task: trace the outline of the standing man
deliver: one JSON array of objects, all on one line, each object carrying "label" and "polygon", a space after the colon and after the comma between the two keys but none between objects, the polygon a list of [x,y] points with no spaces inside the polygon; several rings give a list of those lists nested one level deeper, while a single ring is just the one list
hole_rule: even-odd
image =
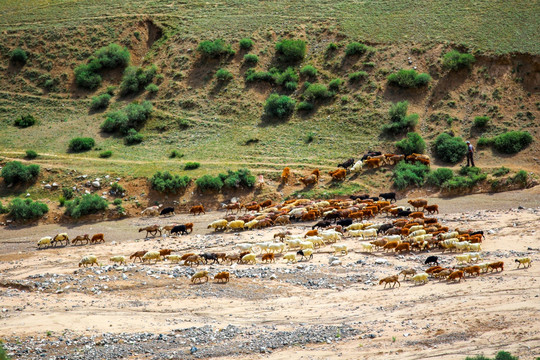
[{"label": "standing man", "polygon": [[474,167],[475,166],[473,156],[474,152],[474,148],[470,141],[466,141],[467,147],[467,167],[471,165],[472,166]]}]

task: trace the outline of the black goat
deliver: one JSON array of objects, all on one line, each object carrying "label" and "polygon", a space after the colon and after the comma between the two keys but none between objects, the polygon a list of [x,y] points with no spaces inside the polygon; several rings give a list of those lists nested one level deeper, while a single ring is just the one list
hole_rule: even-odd
[{"label": "black goat", "polygon": [[351,158],[346,161],[337,165],[337,167],[341,167],[345,169],[347,169],[353,165],[354,165],[355,162],[353,158]]},{"label": "black goat", "polygon": [[188,234],[185,225],[177,225],[173,227],[170,232],[171,235],[180,233],[182,235],[186,235]]},{"label": "black goat", "polygon": [[329,221],[318,221],[314,226],[313,224],[312,229],[319,228],[325,228],[331,226],[331,222]]},{"label": "black goat", "polygon": [[439,265],[438,261],[438,257],[436,256],[429,256],[425,261],[424,265],[432,264]]},{"label": "black goat", "polygon": [[345,228],[353,223],[353,220],[348,218],[344,219],[342,219],[337,221],[336,223],[337,225],[341,225],[344,229]]},{"label": "black goat", "polygon": [[368,194],[365,194],[361,195],[351,195],[348,197],[352,200],[364,200],[369,199],[369,195]]},{"label": "black goat", "polygon": [[390,229],[394,227],[394,225],[392,224],[382,224],[377,231],[377,235],[382,234],[380,233],[384,234]]},{"label": "black goat", "polygon": [[407,217],[413,212],[409,210],[402,210],[398,212],[397,216],[400,217]]},{"label": "black goat", "polygon": [[213,260],[213,263],[211,264],[219,263],[218,258],[215,254],[211,253],[202,253],[204,254],[199,254],[200,257],[204,259],[205,264],[208,264],[208,260]]},{"label": "black goat", "polygon": [[396,194],[395,192],[391,192],[389,193],[383,193],[379,194],[379,197],[384,199],[386,200],[390,200],[391,203],[393,199],[394,202],[398,201],[396,199]]},{"label": "black goat", "polygon": [[161,209],[160,215],[165,215],[170,214],[175,215],[174,208],[172,207],[167,207],[162,210]]}]

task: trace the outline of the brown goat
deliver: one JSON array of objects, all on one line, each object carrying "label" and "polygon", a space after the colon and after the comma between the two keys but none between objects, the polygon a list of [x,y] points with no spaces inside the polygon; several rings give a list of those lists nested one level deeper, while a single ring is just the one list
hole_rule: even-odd
[{"label": "brown goat", "polygon": [[194,216],[203,213],[205,214],[205,210],[203,206],[204,205],[195,205],[197,206],[193,206],[190,210],[190,213],[194,215]]},{"label": "brown goat", "polygon": [[428,214],[436,213],[439,214],[439,209],[438,205],[434,204],[435,205],[427,205],[423,207],[423,211],[427,211]]},{"label": "brown goat", "polygon": [[398,245],[399,243],[396,241],[392,241],[383,246],[384,251],[386,252],[386,250],[395,249]]},{"label": "brown goat", "polygon": [[418,199],[414,200],[410,199],[412,200],[408,200],[408,203],[414,207],[415,209],[419,209],[422,208],[428,204],[427,200],[423,199]]},{"label": "brown goat", "polygon": [[447,280],[450,281],[454,281],[457,279],[459,283],[461,280],[461,279],[465,280],[464,276],[464,272],[462,270],[458,270],[453,272],[448,276]]},{"label": "brown goat", "polygon": [[90,240],[88,233],[83,235],[79,235],[72,240],[72,244],[75,244],[80,241],[82,245],[83,241],[85,241],[85,244],[88,244]]},{"label": "brown goat", "polygon": [[262,254],[262,261],[265,262],[275,262],[275,257],[273,253]]},{"label": "brown goat", "polygon": [[103,233],[100,233],[93,235],[90,241],[91,245],[92,244],[100,242],[105,242],[104,238],[104,234]]},{"label": "brown goat", "polygon": [[403,274],[404,278],[405,280],[407,276],[414,276],[416,274],[416,270],[414,269],[404,269],[398,274]]},{"label": "brown goat", "polygon": [[494,270],[499,271],[499,269],[502,271],[504,271],[504,262],[500,261],[498,262],[491,263],[487,265],[488,270],[491,272]]},{"label": "brown goat", "polygon": [[133,261],[134,263],[137,258],[142,262],[142,258],[146,253],[147,251],[145,250],[141,250],[143,251],[138,251],[132,254],[129,258],[134,260]]},{"label": "brown goat", "polygon": [[225,282],[229,282],[230,275],[229,272],[224,271],[219,273],[214,276],[214,280],[217,280],[217,282],[221,282],[222,279],[224,283]]},{"label": "brown goat", "polygon": [[408,243],[400,243],[402,244],[398,244],[395,248],[395,252],[397,253],[406,252],[404,251],[410,252],[410,244]]},{"label": "brown goat", "polygon": [[386,285],[391,283],[393,284],[392,287],[395,287],[396,282],[399,286],[400,288],[400,283],[398,279],[398,276],[400,275],[394,275],[382,279],[379,281],[379,285],[380,285],[384,282],[385,283],[384,288],[386,288]]}]

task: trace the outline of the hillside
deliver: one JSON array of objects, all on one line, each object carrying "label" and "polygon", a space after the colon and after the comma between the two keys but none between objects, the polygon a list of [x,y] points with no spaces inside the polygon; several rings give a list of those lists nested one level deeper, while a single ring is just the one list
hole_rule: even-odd
[{"label": "hillside", "polygon": [[[106,172],[137,177],[152,175],[156,170],[167,169],[178,172],[186,161],[199,161],[202,167],[189,173],[194,176],[247,166],[254,172],[276,179],[284,165],[300,172],[315,167],[328,171],[345,159],[358,156],[368,149],[395,152],[394,142],[404,136],[388,137],[381,133],[382,126],[389,122],[388,109],[393,102],[409,100],[409,113],[419,114],[417,130],[429,144],[439,133],[449,130],[475,143],[480,136],[493,136],[509,130],[527,130],[533,135],[534,143],[517,155],[510,156],[480,149],[476,160],[481,167],[494,168],[500,166],[538,172],[540,97],[540,62],[537,38],[540,9],[536,2],[519,2],[511,4],[476,2],[473,10],[468,1],[447,5],[443,2],[335,2],[306,1],[293,3],[282,1],[265,2],[253,1],[211,3],[201,2],[176,3],[140,1],[127,2],[114,1],[52,2],[32,1],[31,9],[12,1],[2,2],[0,20],[4,35],[0,41],[0,154],[7,159],[24,157],[24,150],[33,149],[41,155],[34,162],[45,166],[67,168],[95,174]],[[131,64],[145,66],[154,64],[158,67],[157,93],[140,92],[134,95],[119,96],[117,90],[107,110],[90,111],[91,98],[120,83],[123,68],[104,72],[101,86],[90,92],[75,84],[74,68],[86,62],[96,50],[112,43],[127,46],[131,55]],[[317,68],[317,77],[300,76],[296,91],[265,82],[246,82],[246,72],[251,67],[242,60],[246,53],[258,55],[257,71],[266,71],[275,66],[285,68],[276,55],[275,44],[283,38],[302,39],[308,44],[304,60],[291,65],[296,73],[306,64]],[[284,121],[269,121],[263,114],[264,102],[271,93],[287,94],[299,104],[306,80],[327,85],[337,77],[344,81],[334,96],[316,103],[315,109],[308,112],[296,111]],[[156,110],[140,130],[145,139],[140,145],[126,146],[122,138],[99,131],[107,112],[124,108],[129,102],[149,100]],[[387,74],[412,67],[433,77],[428,86],[417,89],[402,89],[388,85]],[[451,71],[442,67],[441,56],[453,49],[472,52],[477,59],[470,69]],[[237,53],[215,59],[204,59],[196,49],[200,41],[221,38]],[[67,144],[74,136],[92,136],[96,141],[96,149],[81,154],[67,153]],[[372,49],[362,55],[346,56],[345,48],[355,40],[368,44]],[[9,54],[16,46],[27,50],[30,57],[24,66],[11,63]],[[385,187],[391,185],[384,173],[360,175],[356,181],[374,187],[373,176]],[[28,112],[38,119],[37,125],[22,129],[12,125],[15,118]],[[490,116],[490,125],[482,132],[472,126],[474,116]],[[219,68],[227,69],[233,76],[229,82],[219,82],[214,75]],[[253,49],[241,50],[238,43],[243,36],[253,39]],[[348,81],[349,74],[364,70],[368,76],[355,83]],[[185,155],[180,160],[168,158],[173,149]],[[113,156],[107,159],[98,158],[102,150],[112,150]],[[330,43],[338,45],[336,51],[327,51]]]}]

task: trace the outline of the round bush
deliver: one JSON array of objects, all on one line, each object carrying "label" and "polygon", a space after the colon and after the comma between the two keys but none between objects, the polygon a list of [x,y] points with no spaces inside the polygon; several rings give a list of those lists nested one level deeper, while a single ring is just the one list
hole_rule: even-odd
[{"label": "round bush", "polygon": [[471,54],[463,53],[463,54],[455,50],[453,50],[443,55],[443,66],[450,69],[455,70],[464,67],[470,67],[475,60],[475,57]]},{"label": "round bush", "polygon": [[1,171],[1,176],[3,177],[6,184],[13,184],[24,183],[34,179],[39,174],[40,166],[34,164],[26,166],[19,161],[13,161],[6,164]]},{"label": "round bush", "polygon": [[317,70],[314,66],[310,65],[305,65],[300,71],[300,73],[304,76],[311,77],[315,77],[317,74]]},{"label": "round bush", "polygon": [[413,69],[408,70],[402,69],[397,72],[397,73],[389,75],[387,79],[390,85],[393,85],[404,88],[414,88],[424,86],[428,84],[431,80],[431,78],[428,74],[424,73],[419,74]]},{"label": "round bush", "polygon": [[215,77],[220,81],[228,81],[232,79],[233,77],[233,76],[228,70],[221,68],[216,72]]},{"label": "round bush", "polygon": [[476,116],[474,120],[474,125],[475,127],[482,128],[486,127],[489,121],[489,117],[485,116]]},{"label": "round bush", "polygon": [[408,133],[406,138],[401,140],[396,143],[396,147],[405,155],[410,155],[413,153],[424,153],[426,144],[421,135],[415,132]]},{"label": "round bush", "polygon": [[159,88],[156,84],[151,83],[145,87],[145,90],[152,94],[154,94],[158,92]]},{"label": "round bush", "polygon": [[254,64],[258,63],[259,59],[257,55],[253,54],[245,54],[244,57],[244,62],[252,64]]},{"label": "round bush", "polygon": [[35,159],[38,155],[38,153],[36,151],[32,150],[26,150],[26,156],[24,156],[28,159]]},{"label": "round bush", "polygon": [[218,191],[224,186],[223,182],[219,176],[213,176],[209,174],[206,174],[196,180],[196,184],[199,189],[203,191]]},{"label": "round bush", "polygon": [[368,48],[366,45],[357,42],[353,42],[349,44],[348,44],[345,50],[345,54],[348,56],[356,55],[360,55],[366,52]]},{"label": "round bush", "polygon": [[309,101],[311,100],[315,100],[322,99],[330,97],[334,95],[331,91],[329,91],[325,85],[321,84],[309,84],[305,90],[303,94],[304,98]]},{"label": "round bush", "polygon": [[192,179],[187,176],[172,175],[169,171],[161,172],[157,171],[150,180],[151,186],[156,191],[165,193],[170,192],[176,193],[179,189],[184,189],[188,186]]},{"label": "round bush", "polygon": [[279,95],[274,93],[270,95],[267,99],[264,109],[267,116],[282,118],[286,117],[292,114],[294,110],[295,105],[296,101],[285,95]]},{"label": "round bush", "polygon": [[252,40],[249,38],[242,38],[239,43],[240,48],[246,50],[248,50],[252,48],[253,46],[253,40]]},{"label": "round bush", "polygon": [[91,105],[91,109],[94,110],[104,109],[104,108],[108,107],[110,100],[112,97],[110,94],[106,93],[99,95],[92,98]]},{"label": "round bush", "polygon": [[10,215],[17,220],[22,219],[33,219],[41,217],[50,210],[46,204],[36,201],[35,203],[32,199],[25,199],[15,198],[10,205]]},{"label": "round bush", "polygon": [[127,134],[125,138],[124,139],[124,143],[127,145],[135,145],[141,143],[143,140],[143,135],[139,133],[134,129],[132,128],[133,129],[129,129]]},{"label": "round bush", "polygon": [[305,41],[301,40],[294,40],[286,39],[281,41],[276,44],[276,50],[280,55],[282,61],[291,62],[301,61],[304,57],[306,52],[306,45]]},{"label": "round bush", "polygon": [[213,41],[205,40],[200,42],[197,49],[203,56],[216,58],[226,54],[231,55],[235,53],[231,46],[226,44],[226,42],[222,39],[217,39]]},{"label": "round bush", "polygon": [[454,175],[452,170],[448,168],[438,168],[437,170],[433,171],[432,171],[427,175],[426,182],[431,185],[440,187],[443,184],[448,180],[450,180]]},{"label": "round bush", "polygon": [[531,144],[533,140],[532,135],[528,132],[512,131],[499,135],[494,139],[493,144],[496,150],[502,153],[509,154],[514,154],[522,150],[530,144]]},{"label": "round bush", "polygon": [[10,52],[10,60],[13,62],[24,64],[26,63],[28,59],[28,55],[26,51],[20,48],[16,48]]},{"label": "round bush", "polygon": [[104,151],[99,154],[99,157],[102,158],[108,158],[112,156],[112,151],[108,150],[106,151]]},{"label": "round bush", "polygon": [[344,81],[339,78],[338,78],[331,80],[329,83],[328,88],[333,91],[338,91],[343,82]]},{"label": "round bush", "polygon": [[314,106],[313,104],[309,102],[303,101],[304,102],[300,102],[297,106],[297,110],[300,111],[309,111],[313,110]]},{"label": "round bush", "polygon": [[85,215],[97,213],[104,210],[108,209],[108,202],[97,194],[85,194],[83,196],[67,202],[65,203],[66,209],[66,214],[74,218],[78,218]]},{"label": "round bush", "polygon": [[200,163],[198,162],[187,162],[184,167],[184,170],[192,170],[196,169],[200,167]]},{"label": "round bush", "polygon": [[463,139],[459,137],[454,137],[446,133],[443,133],[438,136],[435,141],[434,146],[434,150],[436,157],[445,162],[455,164],[463,159],[467,152],[467,146]]},{"label": "round bush", "polygon": [[71,139],[68,147],[70,151],[75,152],[81,152],[90,150],[95,146],[95,142],[93,138],[87,137],[77,137],[79,138],[75,138]]},{"label": "round bush", "polygon": [[483,137],[482,137],[478,139],[477,146],[480,147],[487,147],[491,145],[492,145],[493,141],[494,140],[489,138]]},{"label": "round bush", "polygon": [[14,125],[23,128],[25,128],[36,124],[36,120],[32,115],[28,114],[29,115],[22,115],[19,117],[14,121]]}]

